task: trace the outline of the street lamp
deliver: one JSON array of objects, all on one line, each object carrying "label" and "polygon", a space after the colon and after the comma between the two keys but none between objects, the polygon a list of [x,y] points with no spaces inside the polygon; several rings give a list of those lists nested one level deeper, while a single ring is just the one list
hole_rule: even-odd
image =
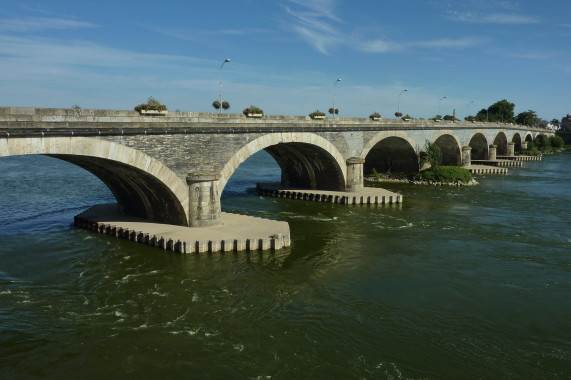
[{"label": "street lamp", "polygon": [[335,91],[337,82],[340,82],[341,80],[341,78],[339,78],[335,81],[334,86],[333,103],[333,117],[335,118],[336,111],[335,106]]},{"label": "street lamp", "polygon": [[469,101],[471,102],[467,103],[466,108],[466,119],[468,115],[468,108],[470,104],[474,103],[474,101]]},{"label": "street lamp", "polygon": [[400,97],[402,94],[403,93],[408,91],[408,89],[405,89],[403,90],[399,93],[397,105],[397,112],[400,113]]},{"label": "street lamp", "polygon": [[220,75],[219,94],[219,103],[220,101],[219,108],[221,114],[223,109],[222,104],[222,68],[225,63],[230,62],[230,59],[228,58],[221,64],[220,69]]},{"label": "street lamp", "polygon": [[444,97],[440,98],[438,108],[438,115],[440,115],[440,108],[441,102],[442,100],[447,98],[446,96],[442,96]]}]

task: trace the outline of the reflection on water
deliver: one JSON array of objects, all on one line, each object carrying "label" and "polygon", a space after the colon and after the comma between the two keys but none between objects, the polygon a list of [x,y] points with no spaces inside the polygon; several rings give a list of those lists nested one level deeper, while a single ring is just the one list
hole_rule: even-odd
[{"label": "reflection on water", "polygon": [[185,377],[292,378],[563,378],[571,376],[571,331],[568,327],[571,259],[570,206],[567,198],[571,183],[571,154],[556,155],[511,171],[508,176],[479,177],[480,186],[466,188],[424,187],[396,184],[385,186],[404,195],[403,207],[339,205],[260,197],[252,191],[257,181],[280,181],[279,167],[263,152],[244,163],[226,186],[222,199],[223,210],[288,221],[291,229],[292,247],[275,252],[226,253],[179,255],[71,227],[74,214],[94,203],[108,202],[113,197],[100,181],[69,164],[43,157],[1,158],[0,168],[0,284],[0,372],[5,377]]}]

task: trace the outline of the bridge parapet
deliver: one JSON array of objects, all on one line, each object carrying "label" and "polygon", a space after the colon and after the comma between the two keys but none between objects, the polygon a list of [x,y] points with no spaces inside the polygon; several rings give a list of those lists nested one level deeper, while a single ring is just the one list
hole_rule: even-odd
[{"label": "bridge parapet", "polygon": [[255,130],[303,130],[307,129],[313,131],[373,130],[400,129],[406,130],[429,129],[495,129],[504,128],[548,132],[543,129],[505,123],[483,123],[423,120],[418,118],[407,122],[400,119],[383,119],[376,121],[366,118],[348,118],[340,117],[315,120],[307,116],[267,115],[260,119],[249,118],[241,114],[231,114],[188,112],[170,112],[166,115],[158,116],[141,115],[136,111],[118,110],[44,108],[0,107],[0,132],[15,130],[47,130],[51,131],[80,130],[107,131],[112,130],[123,131],[128,130],[142,133],[146,130],[155,130],[182,131],[189,128],[218,129]]}]

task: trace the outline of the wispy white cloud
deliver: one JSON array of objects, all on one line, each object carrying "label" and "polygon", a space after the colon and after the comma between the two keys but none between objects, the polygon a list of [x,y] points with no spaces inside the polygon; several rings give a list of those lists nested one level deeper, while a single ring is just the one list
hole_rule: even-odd
[{"label": "wispy white cloud", "polygon": [[487,40],[483,38],[462,38],[456,39],[444,38],[442,39],[425,41],[413,42],[409,43],[408,46],[415,47],[438,48],[464,48],[471,47],[485,43]]},{"label": "wispy white cloud", "polygon": [[11,19],[4,19],[0,20],[0,32],[8,32],[23,33],[54,29],[59,30],[66,29],[89,28],[99,27],[97,25],[89,22],[79,21],[71,19],[59,18],[35,17],[27,17],[29,18]]},{"label": "wispy white cloud", "polygon": [[522,11],[522,7],[519,1],[499,0],[467,0],[460,2],[439,2],[435,3],[437,9],[442,7],[441,11],[447,19],[461,23],[510,25],[529,24],[541,23],[541,19],[533,15],[529,15]]},{"label": "wispy white cloud", "polygon": [[501,13],[485,13],[469,11],[449,11],[447,17],[448,19],[459,22],[486,24],[534,24],[542,22],[536,17],[519,14]]},{"label": "wispy white cloud", "polygon": [[481,44],[483,39],[473,38],[462,38],[458,39],[444,38],[436,40],[420,41],[393,41],[383,38],[365,37],[360,33],[348,32],[341,29],[343,21],[335,15],[335,2],[330,0],[314,0],[310,1],[290,0],[290,3],[297,5],[296,10],[288,6],[283,7],[292,20],[287,26],[296,33],[303,40],[312,46],[319,52],[323,54],[328,54],[337,47],[348,47],[366,53],[393,53],[405,51],[410,48],[462,48]]},{"label": "wispy white cloud", "polygon": [[290,2],[306,9],[306,11],[301,13],[302,14],[310,15],[324,18],[339,22],[341,22],[341,19],[335,15],[335,8],[337,1],[333,0],[290,0]]}]

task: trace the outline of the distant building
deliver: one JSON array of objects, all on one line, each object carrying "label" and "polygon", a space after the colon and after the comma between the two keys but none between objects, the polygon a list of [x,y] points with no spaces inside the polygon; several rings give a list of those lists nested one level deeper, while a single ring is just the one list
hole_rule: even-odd
[{"label": "distant building", "polygon": [[562,118],[560,126],[560,129],[564,131],[571,131],[571,115],[567,114],[567,116]]}]

